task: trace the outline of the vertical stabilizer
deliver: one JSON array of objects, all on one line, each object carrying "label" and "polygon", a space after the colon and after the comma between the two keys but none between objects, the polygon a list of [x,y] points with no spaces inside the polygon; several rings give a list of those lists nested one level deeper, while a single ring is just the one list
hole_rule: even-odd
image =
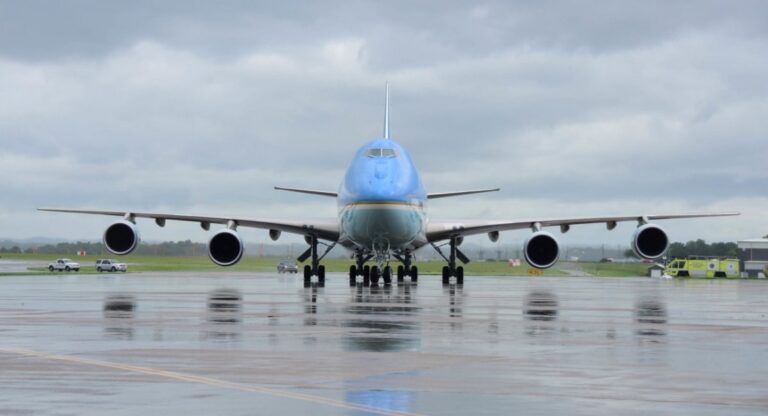
[{"label": "vertical stabilizer", "polygon": [[389,126],[389,85],[387,81],[386,85],[385,100],[385,107],[384,130],[384,138],[386,139],[390,139]]}]

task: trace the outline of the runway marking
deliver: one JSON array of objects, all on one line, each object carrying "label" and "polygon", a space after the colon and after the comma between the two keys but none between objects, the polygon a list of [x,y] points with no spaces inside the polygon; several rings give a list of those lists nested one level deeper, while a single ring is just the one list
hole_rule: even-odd
[{"label": "runway marking", "polygon": [[20,348],[14,348],[0,347],[0,352],[44,359],[55,360],[98,367],[107,368],[149,375],[186,382],[202,384],[234,390],[263,394],[271,396],[304,401],[346,409],[359,411],[388,416],[421,416],[421,414],[397,411],[393,411],[326,398],[312,395],[304,394],[228,381],[148,367],[125,364],[86,358],[48,353]]}]

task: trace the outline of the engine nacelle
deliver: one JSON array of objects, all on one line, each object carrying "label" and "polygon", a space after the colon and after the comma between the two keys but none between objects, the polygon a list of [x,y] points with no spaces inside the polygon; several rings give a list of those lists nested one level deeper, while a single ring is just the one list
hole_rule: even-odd
[{"label": "engine nacelle", "polygon": [[543,231],[539,231],[533,233],[525,242],[523,248],[524,257],[527,263],[532,266],[539,269],[545,269],[549,268],[555,264],[559,257],[559,246],[557,241],[550,233]]},{"label": "engine nacelle", "polygon": [[135,224],[126,220],[120,220],[110,225],[105,231],[103,237],[103,242],[108,251],[116,255],[125,255],[129,254],[135,250],[140,240],[138,230]]},{"label": "engine nacelle", "polygon": [[636,255],[645,259],[656,259],[662,256],[667,250],[669,246],[669,240],[665,231],[657,225],[651,224],[646,224],[637,228],[633,235],[632,244],[632,248]]},{"label": "engine nacelle", "polygon": [[212,236],[208,244],[208,255],[212,262],[220,266],[230,266],[239,262],[244,254],[244,245],[242,240],[238,234],[234,231],[229,229],[225,229],[218,232]]},{"label": "engine nacelle", "polygon": [[271,240],[276,241],[280,238],[281,234],[281,231],[279,230],[270,229],[269,231],[269,235],[271,239]]}]

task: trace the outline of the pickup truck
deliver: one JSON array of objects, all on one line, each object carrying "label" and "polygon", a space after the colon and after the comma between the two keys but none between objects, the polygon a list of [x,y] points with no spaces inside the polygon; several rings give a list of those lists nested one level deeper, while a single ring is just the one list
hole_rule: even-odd
[{"label": "pickup truck", "polygon": [[57,259],[54,263],[49,263],[48,268],[49,272],[60,271],[80,271],[80,264],[71,260],[72,259],[63,258],[61,259]]}]

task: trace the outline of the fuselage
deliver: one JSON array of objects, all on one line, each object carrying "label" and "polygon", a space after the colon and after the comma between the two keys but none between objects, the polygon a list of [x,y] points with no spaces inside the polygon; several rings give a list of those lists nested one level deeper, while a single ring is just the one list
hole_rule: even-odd
[{"label": "fuselage", "polygon": [[375,251],[392,251],[414,249],[425,244],[426,217],[425,210],[426,193],[419,175],[408,152],[398,143],[390,139],[377,139],[367,143],[357,150],[347,170],[338,193],[338,202],[339,220],[341,231],[340,242],[345,245],[365,248]]}]

